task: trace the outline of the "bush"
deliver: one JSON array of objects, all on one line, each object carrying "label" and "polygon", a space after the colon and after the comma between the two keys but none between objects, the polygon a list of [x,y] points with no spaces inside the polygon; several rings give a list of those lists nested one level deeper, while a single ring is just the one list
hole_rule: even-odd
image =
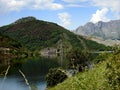
[{"label": "bush", "polygon": [[46,76],[47,86],[49,87],[57,85],[59,83],[63,82],[67,77],[67,76],[64,71],[64,70],[57,68],[53,68],[55,69],[50,69],[47,75]]},{"label": "bush", "polygon": [[79,49],[75,49],[71,50],[67,55],[67,59],[69,60],[69,68],[76,69],[79,71],[82,71],[83,70],[85,66],[87,66],[88,63],[87,63],[90,59],[90,53],[86,52],[88,51],[83,51]]},{"label": "bush", "polygon": [[[108,82],[110,87],[112,88],[112,90],[120,90],[120,52],[119,51],[118,52],[116,51],[116,52],[114,52],[113,56],[109,58],[109,62],[107,63],[107,71],[106,74],[108,78]],[[116,52],[117,52],[117,53]]]}]

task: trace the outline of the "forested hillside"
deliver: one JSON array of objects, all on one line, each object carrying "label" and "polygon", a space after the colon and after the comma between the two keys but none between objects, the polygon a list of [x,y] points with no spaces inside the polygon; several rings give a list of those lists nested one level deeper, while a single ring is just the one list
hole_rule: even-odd
[{"label": "forested hillside", "polygon": [[60,47],[58,46],[62,45],[68,50],[74,47],[77,47],[83,49],[83,48],[85,49],[86,48],[90,50],[103,50],[107,49],[107,47],[101,44],[99,44],[95,42],[88,40],[80,36],[78,36],[62,27],[54,23],[50,22],[49,22],[38,20],[33,17],[28,17],[20,19],[9,25],[1,27],[0,30],[1,33],[7,36],[8,36],[14,40],[15,40],[19,42],[25,46],[27,48],[33,51],[35,50],[39,50],[48,47]]}]

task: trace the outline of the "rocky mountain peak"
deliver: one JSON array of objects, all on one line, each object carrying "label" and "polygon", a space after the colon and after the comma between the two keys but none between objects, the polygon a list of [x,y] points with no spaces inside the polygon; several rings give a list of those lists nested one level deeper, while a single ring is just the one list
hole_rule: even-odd
[{"label": "rocky mountain peak", "polygon": [[83,26],[78,27],[75,32],[75,33],[86,36],[95,36],[100,37],[104,39],[120,39],[120,20],[111,20],[113,21],[105,22],[99,21],[99,22],[94,24],[94,23],[89,22]]}]

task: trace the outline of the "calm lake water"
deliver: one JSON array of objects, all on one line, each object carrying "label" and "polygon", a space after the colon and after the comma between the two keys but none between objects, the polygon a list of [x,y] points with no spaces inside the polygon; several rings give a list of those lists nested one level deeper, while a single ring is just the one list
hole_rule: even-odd
[{"label": "calm lake water", "polygon": [[[0,75],[1,73],[0,78],[0,90],[29,90],[29,86],[31,89],[32,90],[45,90],[46,86],[45,75],[49,72],[47,71],[51,68],[60,67],[66,68],[66,62],[60,59],[56,58],[53,59],[41,57],[34,57],[30,58],[25,58],[23,59],[19,58],[10,60],[8,59],[0,60]],[[23,71],[22,72],[25,76],[29,83],[29,85],[27,85],[23,76],[19,71]],[[6,73],[6,71],[9,67],[8,73]],[[7,74],[5,79],[4,77],[5,73]]]}]

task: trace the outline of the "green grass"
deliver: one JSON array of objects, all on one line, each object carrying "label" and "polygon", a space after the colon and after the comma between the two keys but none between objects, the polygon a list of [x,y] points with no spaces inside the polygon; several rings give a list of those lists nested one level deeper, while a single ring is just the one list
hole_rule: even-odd
[{"label": "green grass", "polygon": [[61,83],[56,86],[52,88],[49,88],[49,90],[120,90],[120,64],[119,66],[120,58],[120,52],[116,54],[112,54],[107,57],[105,61],[101,61],[99,64],[95,65],[93,69],[82,72],[78,74],[73,77],[71,77],[66,80],[62,83]]},{"label": "green grass", "polygon": [[79,73],[79,74],[71,78],[69,78],[64,82],[60,84],[59,83],[56,87],[49,89],[52,90],[105,90],[105,87],[104,86],[106,81],[105,74],[106,68],[105,70],[106,65],[105,62],[100,64],[98,64],[100,65],[95,67],[91,70],[87,71],[83,73]]}]

